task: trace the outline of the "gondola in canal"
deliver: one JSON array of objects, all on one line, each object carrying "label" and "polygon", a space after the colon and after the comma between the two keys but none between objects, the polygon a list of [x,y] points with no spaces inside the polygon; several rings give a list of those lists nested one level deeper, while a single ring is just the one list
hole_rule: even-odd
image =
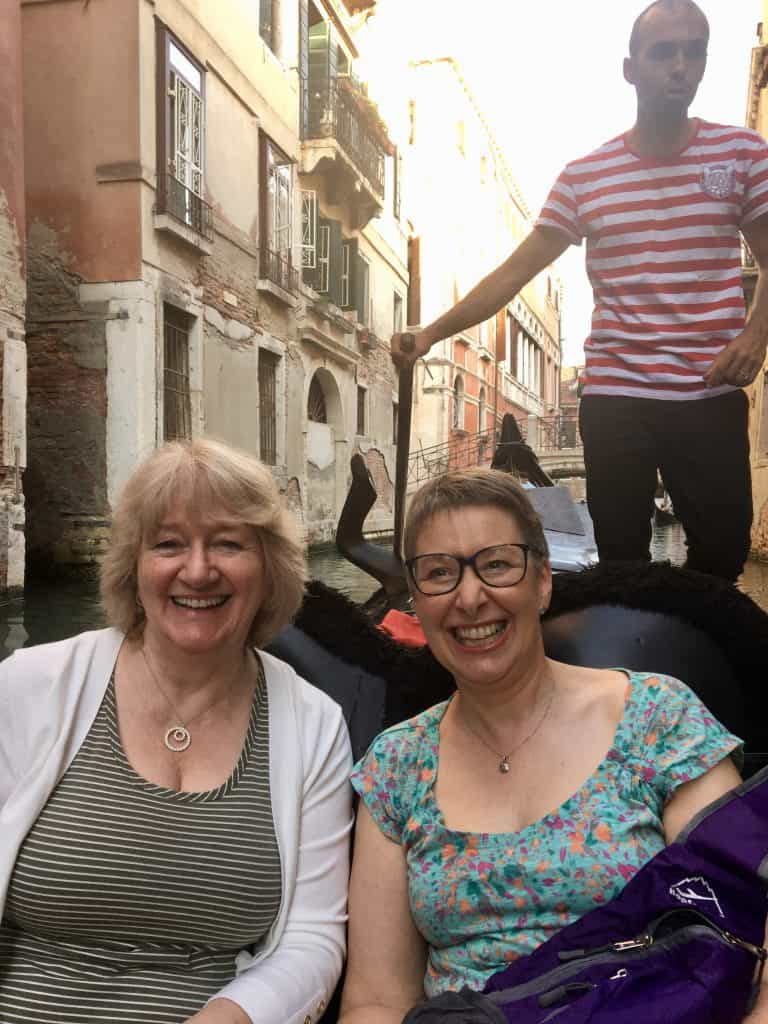
[{"label": "gondola in canal", "polygon": [[[544,525],[555,571],[551,604],[542,624],[547,655],[570,664],[661,672],[683,679],[728,728],[745,739],[745,774],[768,763],[768,703],[763,695],[764,666],[768,663],[768,615],[731,583],[666,563],[597,564],[590,524],[584,508],[577,508],[566,489],[552,484],[510,417],[506,420],[492,465],[523,478]],[[395,637],[379,627],[389,612],[404,613],[408,603],[408,590],[399,553],[404,511],[410,419],[410,370],[400,370],[401,415],[398,445],[394,542],[392,551],[366,541],[363,533],[365,518],[376,499],[375,487],[361,455],[352,456],[352,484],[338,524],[337,545],[344,556],[379,581],[380,588],[365,605],[358,605],[319,581],[312,582],[295,625],[279,637],[271,649],[310,680],[336,697],[345,709],[356,756],[362,754],[377,732],[446,698],[454,689],[453,681],[425,646],[414,645],[407,619],[394,626]]]}]

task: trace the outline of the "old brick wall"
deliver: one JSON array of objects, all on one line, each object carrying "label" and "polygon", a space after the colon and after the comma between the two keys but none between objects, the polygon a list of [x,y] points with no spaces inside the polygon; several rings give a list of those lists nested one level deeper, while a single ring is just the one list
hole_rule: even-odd
[{"label": "old brick wall", "polygon": [[80,303],[78,277],[67,269],[65,254],[54,231],[33,222],[29,233],[27,346],[29,351],[28,406],[29,465],[26,477],[28,520],[27,539],[30,570],[39,574],[62,570],[62,566],[90,566],[105,545],[108,516],[106,449],[106,305]]}]

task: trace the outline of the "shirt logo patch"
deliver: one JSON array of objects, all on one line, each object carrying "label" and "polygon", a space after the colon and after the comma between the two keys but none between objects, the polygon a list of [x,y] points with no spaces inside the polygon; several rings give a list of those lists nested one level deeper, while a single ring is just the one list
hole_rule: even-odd
[{"label": "shirt logo patch", "polygon": [[700,180],[702,190],[713,197],[719,199],[726,199],[734,193],[735,179],[735,169],[733,165],[721,164],[716,164],[703,167]]},{"label": "shirt logo patch", "polygon": [[701,876],[683,878],[669,889],[670,894],[682,903],[692,906],[704,903],[713,903],[721,917],[725,916],[722,910],[718,899],[711,885]]}]

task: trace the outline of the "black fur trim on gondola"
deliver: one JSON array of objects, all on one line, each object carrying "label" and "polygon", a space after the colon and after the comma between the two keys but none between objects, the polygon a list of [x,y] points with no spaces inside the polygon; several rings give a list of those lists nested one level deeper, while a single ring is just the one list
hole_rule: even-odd
[{"label": "black fur trim on gondola", "polygon": [[[734,586],[710,576],[660,563],[641,563],[602,565],[576,573],[559,573],[554,577],[552,599],[546,620],[587,608],[606,604],[670,615],[702,631],[717,645],[745,689],[752,689],[751,708],[757,711],[756,690],[762,691],[762,681],[768,661],[768,615]],[[383,679],[386,684],[385,725],[393,724],[447,697],[454,689],[453,679],[434,659],[428,649],[405,648],[377,629],[373,620],[360,606],[318,581],[311,582],[295,625],[348,664],[365,667],[366,671]]]},{"label": "black fur trim on gondola", "polygon": [[366,671],[386,681],[385,727],[396,723],[446,698],[456,689],[452,677],[435,660],[428,648],[409,648],[399,644],[377,628],[373,621],[362,608],[338,592],[314,579],[309,584],[304,602],[296,619],[296,626],[347,663],[365,667]]},{"label": "black fur trim on gondola", "polygon": [[762,681],[768,665],[768,615],[732,584],[708,575],[672,566],[667,562],[635,562],[623,564],[599,565],[585,571],[559,573],[554,577],[553,594],[547,618],[599,604],[617,605],[656,612],[676,617],[701,630],[720,647],[738,678],[745,680]]}]

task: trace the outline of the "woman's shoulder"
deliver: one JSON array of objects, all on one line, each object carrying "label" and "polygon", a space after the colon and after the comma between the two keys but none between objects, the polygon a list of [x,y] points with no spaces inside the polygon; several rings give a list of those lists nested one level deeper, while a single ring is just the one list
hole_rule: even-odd
[{"label": "woman's shoulder", "polygon": [[387,728],[378,734],[370,745],[368,752],[362,762],[372,756],[378,759],[396,757],[402,761],[422,757],[425,751],[437,751],[439,744],[439,725],[449,701],[443,701],[408,719]]},{"label": "woman's shoulder", "polygon": [[103,629],[88,631],[60,640],[16,650],[0,664],[0,682],[3,688],[16,686],[27,693],[37,684],[52,683],[71,673],[79,677],[84,677],[89,667],[103,660],[106,665],[115,659],[125,635],[110,626]]}]

